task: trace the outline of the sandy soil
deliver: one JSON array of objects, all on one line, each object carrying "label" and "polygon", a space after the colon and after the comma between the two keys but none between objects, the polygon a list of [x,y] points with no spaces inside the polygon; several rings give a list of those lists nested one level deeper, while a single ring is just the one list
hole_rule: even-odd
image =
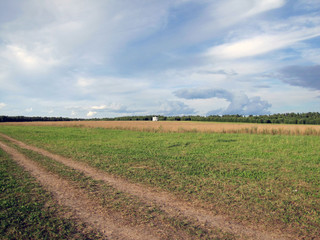
[{"label": "sandy soil", "polygon": [[[232,233],[239,236],[243,239],[292,239],[289,235],[278,233],[280,232],[267,232],[263,231],[257,226],[245,226],[235,223],[226,216],[214,215],[208,210],[196,203],[192,203],[181,200],[169,193],[160,190],[129,182],[126,180],[119,178],[98,170],[83,163],[77,162],[71,159],[60,156],[39,148],[31,146],[7,136],[3,134],[0,134],[3,137],[23,148],[31,150],[53,159],[66,165],[82,172],[96,180],[102,180],[113,187],[119,190],[133,195],[138,197],[147,203],[155,203],[170,216],[183,216],[208,228],[219,228],[224,231]],[[37,174],[38,177],[42,177],[48,174],[44,172],[42,172]],[[93,209],[93,213],[89,208],[87,214],[95,214],[97,211]],[[12,155],[18,155],[19,154],[10,149]],[[21,153],[19,156],[22,158]],[[3,143],[1,146],[4,147]],[[16,156],[15,159],[19,158]]]}]

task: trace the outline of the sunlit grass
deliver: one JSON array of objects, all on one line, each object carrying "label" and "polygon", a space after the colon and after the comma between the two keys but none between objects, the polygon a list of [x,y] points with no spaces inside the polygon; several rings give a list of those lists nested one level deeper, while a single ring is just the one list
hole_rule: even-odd
[{"label": "sunlit grass", "polygon": [[16,138],[49,150],[87,163],[108,172],[125,177],[135,182],[140,182],[165,189],[191,201],[200,200],[215,212],[229,215],[239,220],[254,222],[258,222],[278,228],[284,227],[304,236],[317,236],[320,226],[320,154],[319,136],[265,135],[243,134],[203,133],[195,132],[173,133],[114,130],[98,128],[38,127],[7,127],[1,126],[0,131]]}]

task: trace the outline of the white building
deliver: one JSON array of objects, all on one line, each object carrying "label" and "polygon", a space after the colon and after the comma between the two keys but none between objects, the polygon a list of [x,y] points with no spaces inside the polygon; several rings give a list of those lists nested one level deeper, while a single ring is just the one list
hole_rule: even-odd
[{"label": "white building", "polygon": [[157,116],[154,116],[152,119],[152,121],[158,121],[159,120]]}]

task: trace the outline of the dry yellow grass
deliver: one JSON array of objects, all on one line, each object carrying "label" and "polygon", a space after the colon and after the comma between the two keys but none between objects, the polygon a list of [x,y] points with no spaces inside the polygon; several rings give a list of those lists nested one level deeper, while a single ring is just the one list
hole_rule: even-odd
[{"label": "dry yellow grass", "polygon": [[120,129],[155,132],[204,132],[211,133],[209,132],[224,133],[240,133],[263,134],[269,134],[300,135],[320,135],[320,125],[299,125],[277,124],[262,124],[240,123],[228,123],[206,122],[194,122],[172,121],[161,121],[157,122],[147,121],[69,121],[63,122],[29,122],[7,123],[1,123],[1,125],[15,125],[38,126],[43,126],[88,127],[93,127],[115,129]]}]

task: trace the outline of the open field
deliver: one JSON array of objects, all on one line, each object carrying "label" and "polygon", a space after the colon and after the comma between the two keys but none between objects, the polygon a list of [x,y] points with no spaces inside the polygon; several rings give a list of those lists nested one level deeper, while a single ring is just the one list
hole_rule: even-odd
[{"label": "open field", "polygon": [[157,122],[145,121],[68,121],[64,122],[28,122],[0,123],[0,125],[10,125],[17,126],[21,125],[32,126],[58,126],[81,127],[96,127],[112,129],[118,129],[157,132],[185,132],[228,133],[239,133],[266,134],[297,135],[316,135],[320,136],[320,125],[305,125],[283,124],[264,124],[242,123],[227,123],[205,122],[199,122],[161,121]]},{"label": "open field", "polygon": [[[0,125],[0,132],[33,146],[55,153],[54,156],[30,147],[25,150],[26,146],[2,136],[0,140],[16,146],[18,150],[45,167],[49,171],[55,172],[70,181],[78,174],[67,168],[71,167],[94,179],[98,176],[87,170],[92,168],[120,179],[101,177],[95,180],[107,180],[114,188],[132,196],[152,202],[152,211],[141,203],[126,204],[128,199],[107,208],[125,210],[130,221],[133,212],[138,225],[147,220],[146,212],[151,213],[147,228],[155,225],[171,233],[165,237],[184,235],[192,239],[199,238],[238,239],[246,239],[245,235],[256,236],[251,239],[293,238],[298,239],[319,239],[320,233],[320,141],[318,136],[310,135],[280,135],[264,134],[228,134],[203,132],[192,130],[190,124],[190,131],[176,126],[175,130],[165,129],[160,123],[144,122],[144,131],[132,131],[116,129],[120,126],[108,126],[114,129],[105,129],[102,122],[87,122],[89,127],[84,127],[83,123],[59,123],[52,124],[69,124],[70,127],[52,126],[11,126]],[[140,184],[143,198],[130,184]],[[180,219],[172,213],[175,209],[189,220]],[[128,182],[128,188],[119,186],[120,181]],[[155,131],[148,129],[152,124],[158,124]],[[155,189],[159,194],[149,194],[148,189]],[[101,195],[101,191],[97,190],[103,200],[112,193]],[[56,155],[67,157],[75,162],[68,161]],[[207,222],[201,223],[203,217],[208,216]],[[118,198],[111,198],[107,202],[112,203]],[[167,192],[175,197],[165,198]],[[198,123],[202,126],[213,125],[205,123]],[[138,130],[136,126],[131,126],[133,130]],[[262,237],[256,232],[265,233]],[[160,226],[171,226],[164,229]],[[59,161],[59,165],[51,162]],[[175,207],[173,199],[178,203]],[[82,168],[82,164],[89,166]],[[145,209],[140,211],[131,209]],[[89,124],[99,124],[94,126]],[[238,124],[243,126],[248,124]]]}]

